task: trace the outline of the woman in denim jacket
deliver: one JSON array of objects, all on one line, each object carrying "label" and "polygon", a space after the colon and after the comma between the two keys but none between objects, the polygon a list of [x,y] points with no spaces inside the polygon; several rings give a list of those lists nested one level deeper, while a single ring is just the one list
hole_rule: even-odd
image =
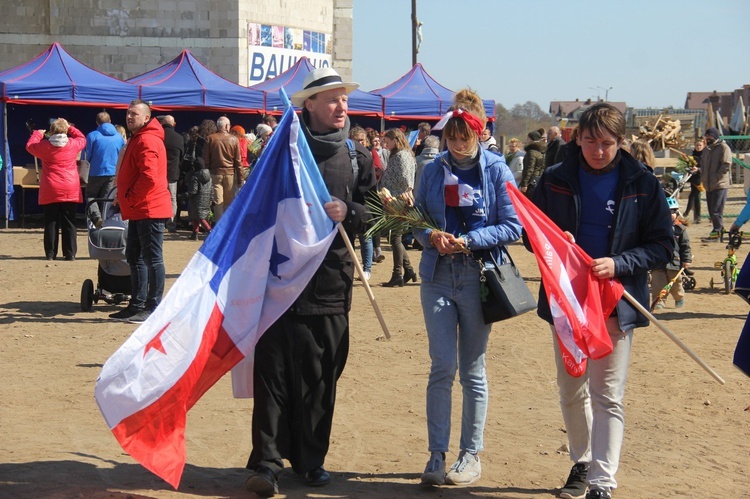
[{"label": "woman in denim jacket", "polygon": [[[427,389],[427,417],[430,458],[421,479],[425,485],[465,485],[476,482],[481,477],[481,467],[477,453],[483,449],[483,434],[487,410],[488,388],[485,366],[485,354],[491,325],[484,324],[480,298],[480,269],[476,259],[485,250],[500,254],[500,248],[520,238],[521,226],[506,190],[506,182],[513,182],[513,177],[502,156],[480,149],[478,142],[486,121],[481,99],[472,91],[464,90],[456,94],[452,114],[445,124],[443,138],[448,151],[437,156],[433,162],[425,166],[416,196],[416,203],[442,230],[414,229],[414,235],[424,248],[419,270],[421,281],[421,300],[429,342],[431,368]],[[451,391],[457,368],[463,391],[463,407],[458,459],[446,474],[445,454],[449,449],[451,406]]]}]

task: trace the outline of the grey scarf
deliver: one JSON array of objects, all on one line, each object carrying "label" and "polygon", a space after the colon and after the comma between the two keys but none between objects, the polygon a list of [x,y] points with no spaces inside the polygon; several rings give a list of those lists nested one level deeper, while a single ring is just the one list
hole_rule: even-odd
[{"label": "grey scarf", "polygon": [[350,123],[348,116],[347,116],[344,128],[326,133],[320,133],[311,131],[308,127],[307,123],[309,120],[309,113],[305,108],[302,112],[301,126],[312,152],[314,156],[325,157],[329,157],[336,153],[338,149],[345,146],[345,142],[349,135]]}]

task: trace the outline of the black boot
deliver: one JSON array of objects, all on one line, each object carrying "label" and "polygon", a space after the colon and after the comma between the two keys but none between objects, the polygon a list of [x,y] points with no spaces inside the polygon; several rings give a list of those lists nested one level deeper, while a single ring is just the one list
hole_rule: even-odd
[{"label": "black boot", "polygon": [[382,284],[383,287],[396,287],[394,286],[403,287],[404,285],[404,279],[401,274],[397,272],[393,272],[390,281]]},{"label": "black boot", "polygon": [[413,268],[407,268],[409,269],[405,269],[403,280],[404,283],[409,283],[407,282],[412,281],[416,283],[418,279],[417,275]]}]

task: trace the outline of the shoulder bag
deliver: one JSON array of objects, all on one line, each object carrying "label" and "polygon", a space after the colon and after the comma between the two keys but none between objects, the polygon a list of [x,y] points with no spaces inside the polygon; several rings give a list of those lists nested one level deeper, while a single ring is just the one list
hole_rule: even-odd
[{"label": "shoulder bag", "polygon": [[484,322],[488,324],[517,316],[537,308],[537,303],[509,254],[507,263],[500,265],[490,250],[483,252],[489,257],[485,260],[478,259],[480,266],[480,293]]}]

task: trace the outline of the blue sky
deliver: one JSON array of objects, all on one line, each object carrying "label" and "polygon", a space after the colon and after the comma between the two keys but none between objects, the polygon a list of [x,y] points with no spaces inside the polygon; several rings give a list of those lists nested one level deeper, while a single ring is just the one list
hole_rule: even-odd
[{"label": "blue sky", "polygon": [[[546,0],[417,0],[417,17],[422,23],[423,41],[417,59],[435,79],[453,91],[470,85],[484,99],[494,99],[506,107],[532,100],[546,110],[551,100],[569,100],[604,97],[609,87],[609,101],[626,101],[631,107],[683,107],[688,91],[731,91],[750,83],[750,0],[571,0],[554,2]],[[367,91],[386,86],[411,68],[411,0],[354,0],[354,47],[353,78]]]}]

